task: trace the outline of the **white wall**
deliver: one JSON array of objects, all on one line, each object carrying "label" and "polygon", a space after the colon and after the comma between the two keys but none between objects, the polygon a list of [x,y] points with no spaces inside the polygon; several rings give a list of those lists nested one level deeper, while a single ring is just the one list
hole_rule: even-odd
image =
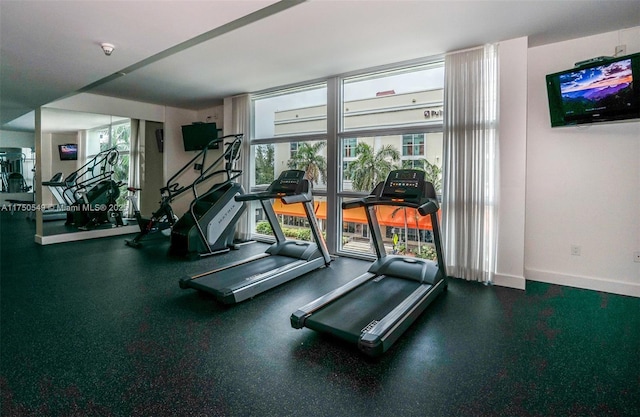
[{"label": "white wall", "polygon": [[[613,55],[616,45],[627,44],[627,54],[640,52],[640,27],[531,48],[528,53],[528,82],[525,265],[525,277],[529,280],[541,281],[640,297],[640,263],[633,263],[633,253],[640,250],[640,121],[633,122],[560,128],[550,128],[545,81],[545,75],[574,67],[573,63],[594,57]],[[580,246],[581,256],[571,255],[571,245]]]},{"label": "white wall", "polygon": [[[164,142],[165,182],[182,168],[192,158],[197,154],[194,152],[185,152],[182,137],[181,126],[193,123],[198,120],[196,111],[173,108],[167,108],[165,119],[165,125],[164,129],[165,138]],[[190,203],[193,199],[193,194],[186,192],[172,202],[172,207],[176,215],[180,216],[187,211]],[[193,169],[189,168],[179,180],[180,185],[186,185],[193,181],[196,177],[196,173]]]},{"label": "white wall", "polygon": [[[181,167],[195,155],[184,153],[180,126],[199,120],[197,112],[141,102],[91,94],[82,93],[48,104],[46,107],[111,115],[134,118],[164,123],[165,137],[165,144],[162,160],[164,176],[163,183],[167,180],[171,174]],[[86,236],[87,238],[100,237],[101,235],[94,236],[88,232],[64,234],[62,238],[52,237],[43,237],[41,215],[36,212],[36,242],[44,244],[75,240]],[[51,138],[44,137],[36,141],[36,151],[38,163],[42,163],[41,155],[45,152],[50,152]],[[190,199],[181,199],[174,207],[176,214],[180,215],[185,211]],[[36,110],[35,132],[40,132],[40,109]],[[124,232],[131,233],[136,231],[126,228],[120,228]],[[38,203],[42,203],[42,198],[37,194]],[[35,173],[41,175],[42,167]],[[50,173],[52,167],[45,167]],[[40,138],[40,134],[35,135]]]},{"label": "white wall", "polygon": [[[185,153],[182,139],[181,126],[199,121],[206,121],[207,117],[211,117],[211,121],[218,123],[222,128],[222,106],[217,106],[197,112],[193,110],[181,109],[122,99],[91,94],[83,93],[47,105],[47,107],[113,115],[155,121],[164,123],[163,177],[163,185],[176,172],[195,156],[194,152]],[[171,204],[175,212],[179,217],[187,210],[190,202],[193,198],[185,193]],[[189,170],[179,184],[187,184],[195,178],[195,171]],[[144,195],[156,202],[160,200],[154,189],[150,196]]]},{"label": "white wall", "polygon": [[138,205],[141,212],[144,217],[150,217],[153,212],[158,209],[160,198],[160,189],[165,185],[164,172],[164,155],[158,148],[156,137],[156,129],[164,129],[164,125],[159,122],[146,121],[145,126],[144,161],[144,174],[141,179],[141,187],[147,191],[143,196],[139,196]]},{"label": "white wall", "polygon": [[197,121],[205,122],[210,123],[216,123],[216,126],[218,129],[222,129],[224,124],[224,119],[223,115],[224,113],[224,109],[223,105],[220,105],[197,111]]},{"label": "white wall", "polygon": [[494,279],[494,284],[522,289],[525,289],[524,266],[524,256],[526,157],[527,91],[527,38],[523,37],[499,43],[499,73],[500,81],[499,112],[500,126],[498,134],[499,138],[500,188],[500,209],[498,231],[498,249],[496,275]]},{"label": "white wall", "polygon": [[0,147],[8,147],[31,148],[35,148],[35,134],[32,132],[20,132],[14,131],[0,130]]},{"label": "white wall", "polygon": [[81,93],[48,104],[44,107],[109,115],[148,120],[164,122],[165,106],[99,95],[85,93]]}]

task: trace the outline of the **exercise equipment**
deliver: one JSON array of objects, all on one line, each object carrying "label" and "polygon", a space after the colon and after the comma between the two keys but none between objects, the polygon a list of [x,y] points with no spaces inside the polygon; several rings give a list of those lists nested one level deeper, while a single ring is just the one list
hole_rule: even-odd
[{"label": "exercise equipment", "polygon": [[[213,140],[195,157],[196,163],[200,170],[200,174],[184,191],[190,190],[194,198],[190,204],[189,209],[172,227],[169,253],[174,256],[183,256],[194,258],[222,253],[237,248],[234,244],[235,225],[245,209],[243,202],[236,201],[235,197],[244,194],[243,186],[233,181],[241,175],[243,171],[233,168],[240,156],[243,134],[227,136]],[[214,161],[207,166],[206,158],[208,149],[212,148],[217,145],[224,144],[224,152]],[[203,194],[198,191],[207,180],[224,175],[224,180],[212,186]],[[181,173],[180,170],[169,182],[166,188],[171,192],[171,187],[169,183]],[[225,139],[233,138],[232,142],[224,143]],[[194,159],[188,165],[194,164]]]},{"label": "exercise equipment", "polygon": [[116,201],[120,194],[120,188],[122,184],[114,180],[115,168],[119,161],[119,151],[114,147],[100,152],[75,171],[69,174],[65,179],[61,181],[62,173],[55,174],[50,181],[45,182],[41,184],[48,187],[56,199],[59,206],[66,211],[67,224],[76,226],[80,230],[89,230],[105,225],[110,227],[123,225],[122,214]]},{"label": "exercise equipment", "polygon": [[[250,298],[260,293],[321,267],[328,266],[331,260],[314,212],[311,182],[306,178],[304,170],[288,170],[282,172],[276,180],[263,192],[251,193],[237,196],[235,200],[243,202],[259,201],[271,227],[276,240],[265,252],[245,260],[181,279],[179,283],[182,289],[191,288],[213,294],[217,300],[225,304],[233,304]],[[302,203],[315,242],[287,240],[278,222],[271,200],[278,198],[285,204]]]},{"label": "exercise equipment", "polygon": [[[151,234],[158,232],[171,237],[170,254],[185,256],[189,256],[218,253],[229,250],[229,236],[233,237],[233,229],[227,232],[224,239],[210,239],[213,235],[205,223],[211,219],[202,215],[198,209],[203,207],[206,203],[200,205],[199,201],[204,199],[210,203],[221,189],[232,188],[242,193],[241,185],[232,182],[241,175],[242,171],[234,169],[234,165],[239,157],[243,135],[239,134],[213,139],[188,162],[174,174],[160,190],[161,198],[159,207],[150,218],[144,218],[139,211],[135,194],[141,188],[131,187],[126,188],[130,193],[127,198],[131,201],[136,220],[140,228],[140,232],[132,239],[124,241],[129,246],[136,248],[142,247],[141,240]],[[195,198],[191,203],[188,212],[180,219],[175,215],[171,204],[177,197],[189,191],[193,192]],[[202,195],[198,195],[198,188],[220,174],[226,174],[226,180],[221,183],[213,185],[209,190]],[[226,144],[226,148],[222,155],[209,163],[207,157],[210,149],[217,148],[230,138],[234,139]],[[184,186],[179,183],[187,172],[192,169],[197,172],[197,177]],[[224,163],[224,170],[215,170],[221,163]],[[177,224],[179,228],[174,235],[172,230]],[[193,218],[198,218],[199,222],[193,222]],[[195,217],[191,212],[197,212]]]},{"label": "exercise equipment", "polygon": [[29,192],[32,188],[32,186],[28,185],[23,174],[23,166],[26,159],[26,154],[22,153],[20,148],[0,148],[0,192],[17,193],[22,193]]},{"label": "exercise equipment", "polygon": [[[390,173],[385,182],[380,182],[368,197],[341,204],[343,209],[363,207],[369,224],[377,259],[366,272],[348,283],[300,308],[290,318],[292,327],[300,329],[304,327],[331,334],[352,343],[356,343],[359,349],[367,355],[374,357],[383,354],[447,286],[447,279],[442,252],[437,213],[439,209],[433,185],[425,180],[423,170],[395,170]],[[387,255],[385,250],[374,207],[381,205],[415,208],[421,216],[430,215],[433,229],[433,237],[437,255],[437,262],[429,260],[397,255]]]},{"label": "exercise equipment", "polygon": [[166,187],[161,188],[161,196],[160,207],[152,214],[151,218],[143,218],[137,204],[136,192],[141,190],[141,188],[131,187],[127,187],[129,194],[127,197],[133,210],[134,216],[141,231],[131,240],[125,240],[126,245],[136,248],[139,248],[143,245],[139,242],[146,236],[160,231],[164,236],[170,236],[171,228],[179,218],[174,214],[170,203],[173,197]]}]

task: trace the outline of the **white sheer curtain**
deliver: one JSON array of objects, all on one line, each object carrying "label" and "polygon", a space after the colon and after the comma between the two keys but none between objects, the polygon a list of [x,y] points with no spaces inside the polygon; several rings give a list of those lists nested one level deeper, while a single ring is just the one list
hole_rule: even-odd
[{"label": "white sheer curtain", "polygon": [[449,54],[445,57],[444,141],[443,158],[443,233],[444,253],[449,275],[463,279],[490,283],[494,277],[496,265],[499,176],[498,121],[498,94],[497,45],[487,45],[480,48]]},{"label": "white sheer curtain", "polygon": [[[230,120],[225,118],[224,135],[239,134],[244,134],[241,153],[238,163],[238,167],[243,170],[243,175],[239,178],[244,189],[248,192],[250,185],[250,141],[249,135],[250,129],[250,95],[244,94],[224,99],[224,114],[231,114]],[[247,210],[236,226],[236,237],[241,240],[248,240],[250,237],[250,233],[247,213],[251,210]]]}]

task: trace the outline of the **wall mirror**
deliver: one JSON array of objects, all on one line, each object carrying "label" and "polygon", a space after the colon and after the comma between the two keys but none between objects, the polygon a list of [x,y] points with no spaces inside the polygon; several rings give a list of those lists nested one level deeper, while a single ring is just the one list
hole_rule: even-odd
[{"label": "wall mirror", "polygon": [[[41,160],[38,165],[42,180],[37,192],[42,193],[42,211],[41,234],[48,237],[73,233],[79,234],[72,240],[92,237],[91,232],[118,228],[123,232],[137,226],[133,217],[132,205],[126,187],[138,181],[131,178],[139,176],[140,166],[145,164],[145,143],[153,144],[149,157],[154,167],[162,168],[161,149],[156,144],[157,129],[162,129],[162,123],[141,121],[124,117],[51,108],[41,108],[41,143],[40,148]],[[136,197],[139,204],[145,200],[147,192],[144,188]],[[151,192],[157,184],[149,184]]]},{"label": "wall mirror", "polygon": [[27,193],[32,194],[34,190],[35,154],[32,148],[8,147],[0,147],[0,192],[13,194],[20,193]]}]

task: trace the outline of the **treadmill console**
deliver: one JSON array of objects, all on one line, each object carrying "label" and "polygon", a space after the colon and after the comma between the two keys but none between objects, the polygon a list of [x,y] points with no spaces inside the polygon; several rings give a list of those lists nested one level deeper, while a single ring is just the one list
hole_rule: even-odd
[{"label": "treadmill console", "polygon": [[399,200],[419,202],[427,198],[435,198],[435,193],[432,197],[429,191],[433,189],[433,186],[427,187],[432,184],[425,181],[425,172],[420,170],[406,169],[396,170],[390,172],[385,182],[380,196],[378,197],[382,200]]},{"label": "treadmill console", "polygon": [[301,170],[287,170],[282,172],[278,178],[271,184],[268,190],[269,193],[285,194],[289,195],[295,193],[299,190],[299,186],[305,177],[305,172]]}]

